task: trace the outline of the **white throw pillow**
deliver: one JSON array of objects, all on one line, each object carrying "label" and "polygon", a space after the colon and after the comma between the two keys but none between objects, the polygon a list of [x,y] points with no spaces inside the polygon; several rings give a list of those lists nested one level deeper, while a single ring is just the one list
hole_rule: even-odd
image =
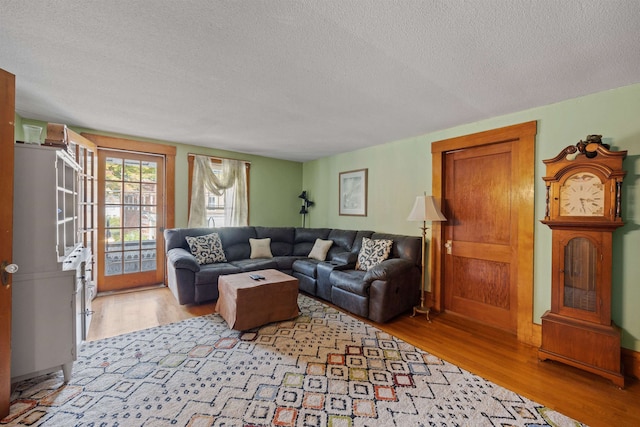
[{"label": "white throw pillow", "polygon": [[259,258],[272,258],[273,256],[270,248],[271,238],[257,239],[250,238],[249,240],[251,248],[251,252],[250,259]]},{"label": "white throw pillow", "polygon": [[333,240],[324,240],[317,238],[312,249],[308,255],[309,258],[312,258],[323,262],[326,258],[326,256],[333,243]]},{"label": "white throw pillow", "polygon": [[199,265],[221,262],[226,262],[226,259],[220,238],[217,233],[213,233],[206,235],[193,237],[189,236],[185,237],[191,252],[195,257]]},{"label": "white throw pillow", "polygon": [[357,258],[356,269],[358,270],[367,271],[379,264],[388,258],[392,248],[393,240],[377,239],[374,240],[364,237],[362,242],[362,246]]}]

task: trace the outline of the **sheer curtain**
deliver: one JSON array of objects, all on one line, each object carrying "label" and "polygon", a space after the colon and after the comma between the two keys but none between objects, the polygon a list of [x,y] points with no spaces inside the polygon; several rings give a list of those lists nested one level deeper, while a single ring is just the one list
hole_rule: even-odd
[{"label": "sheer curtain", "polygon": [[226,223],[231,226],[243,226],[248,225],[248,210],[245,162],[237,160],[222,159],[222,171],[221,175],[215,175],[210,156],[195,155],[193,169],[191,203],[189,216],[188,227],[207,227],[205,189],[213,194],[225,197],[225,215]]}]

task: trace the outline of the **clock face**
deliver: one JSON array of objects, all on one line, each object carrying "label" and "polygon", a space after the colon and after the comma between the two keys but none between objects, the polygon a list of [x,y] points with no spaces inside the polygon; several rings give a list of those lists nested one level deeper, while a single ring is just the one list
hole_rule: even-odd
[{"label": "clock face", "polygon": [[560,216],[604,216],[604,185],[597,176],[591,173],[576,173],[568,178],[560,188]]}]

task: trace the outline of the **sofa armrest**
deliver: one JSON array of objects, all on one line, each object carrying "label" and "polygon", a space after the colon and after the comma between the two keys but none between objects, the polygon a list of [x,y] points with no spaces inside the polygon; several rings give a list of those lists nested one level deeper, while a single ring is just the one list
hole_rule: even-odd
[{"label": "sofa armrest", "polygon": [[348,252],[341,252],[336,254],[331,258],[330,262],[333,263],[356,266],[355,265],[357,258],[358,253]]},{"label": "sofa armrest", "polygon": [[402,274],[414,268],[414,264],[410,261],[399,258],[394,258],[385,260],[379,264],[367,271],[363,279],[367,282],[371,282],[375,280],[389,280],[394,277]]},{"label": "sofa armrest", "polygon": [[420,269],[416,267],[413,261],[395,258],[385,261],[368,272],[368,277],[374,279],[370,282],[369,295],[369,303],[368,318],[376,322],[383,323],[400,314],[409,310],[420,302]]},{"label": "sofa armrest", "polygon": [[182,248],[173,248],[167,252],[167,261],[171,263],[175,269],[187,269],[191,271],[196,272],[200,271],[200,266],[193,255],[188,251]]}]

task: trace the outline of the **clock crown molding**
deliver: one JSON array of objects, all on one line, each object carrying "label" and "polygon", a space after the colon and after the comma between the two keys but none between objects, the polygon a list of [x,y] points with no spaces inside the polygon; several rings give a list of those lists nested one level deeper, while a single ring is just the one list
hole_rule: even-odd
[{"label": "clock crown molding", "polygon": [[574,169],[579,168],[586,171],[590,169],[600,176],[605,179],[614,178],[622,180],[626,174],[626,171],[622,170],[622,162],[626,157],[628,151],[612,151],[608,149],[608,145],[593,143],[585,143],[581,141],[575,145],[571,145],[566,147],[554,158],[543,160],[543,162],[547,167],[547,175],[542,179],[546,181],[557,181],[563,176]]}]

